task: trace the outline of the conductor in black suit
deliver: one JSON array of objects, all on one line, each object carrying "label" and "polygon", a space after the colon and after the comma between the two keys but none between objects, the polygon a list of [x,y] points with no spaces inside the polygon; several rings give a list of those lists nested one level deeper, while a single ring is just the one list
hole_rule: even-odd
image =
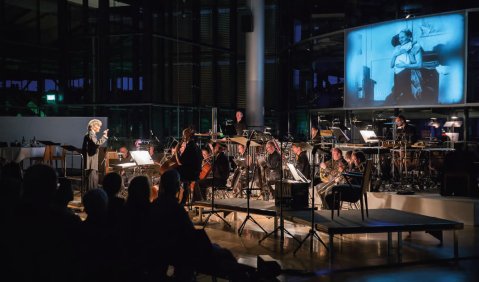
[{"label": "conductor in black suit", "polygon": [[85,135],[83,141],[82,148],[82,152],[85,164],[84,168],[85,168],[87,175],[88,179],[87,184],[87,190],[98,188],[98,166],[99,168],[98,159],[99,147],[107,141],[108,137],[108,129],[104,130],[102,135],[100,139],[97,138],[97,134],[100,130],[102,123],[99,119],[91,119],[88,124],[88,131]]}]

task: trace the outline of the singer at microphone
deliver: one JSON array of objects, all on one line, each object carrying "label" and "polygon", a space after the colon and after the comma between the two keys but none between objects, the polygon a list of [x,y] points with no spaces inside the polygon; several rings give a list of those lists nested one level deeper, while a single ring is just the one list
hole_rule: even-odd
[{"label": "singer at microphone", "polygon": [[107,141],[108,137],[108,129],[104,130],[102,136],[98,140],[97,135],[100,131],[102,123],[99,119],[93,119],[89,121],[87,128],[88,132],[84,136],[82,148],[82,153],[84,157],[84,167],[86,171],[88,180],[87,183],[87,191],[90,189],[98,188],[98,168],[99,164],[98,160],[99,148],[102,145]]}]

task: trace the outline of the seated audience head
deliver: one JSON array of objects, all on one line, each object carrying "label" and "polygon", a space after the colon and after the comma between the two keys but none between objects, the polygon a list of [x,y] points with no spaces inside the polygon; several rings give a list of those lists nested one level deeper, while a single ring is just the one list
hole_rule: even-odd
[{"label": "seated audience head", "polygon": [[27,169],[24,176],[23,189],[24,195],[24,199],[28,201],[32,201],[41,204],[50,203],[53,201],[58,188],[57,183],[57,175],[54,169],[50,166],[43,164],[35,164]]},{"label": "seated audience head", "polygon": [[120,191],[122,186],[122,179],[121,177],[118,173],[114,172],[113,172],[106,174],[103,180],[102,186],[109,198],[116,196]]},{"label": "seated audience head", "polygon": [[107,213],[108,197],[105,191],[101,189],[91,189],[85,193],[82,200],[85,210],[87,214],[87,220],[93,220],[98,219],[105,218]]},{"label": "seated audience head", "polygon": [[126,202],[127,206],[132,206],[139,207],[147,205],[150,203],[151,185],[148,177],[143,175],[134,177],[130,182],[128,189],[128,196]]},{"label": "seated audience head", "polygon": [[69,179],[65,178],[59,178],[59,186],[57,191],[55,195],[55,202],[62,207],[67,207],[68,203],[74,199],[74,195],[72,187],[71,182]]},{"label": "seated audience head", "polygon": [[179,191],[180,185],[180,176],[178,172],[178,171],[173,169],[173,170],[166,171],[161,177],[160,184],[160,196],[163,197],[175,197],[177,192]]},{"label": "seated audience head", "polygon": [[5,178],[15,179],[21,181],[23,178],[22,168],[21,168],[20,164],[13,162],[9,162],[3,166],[1,171],[1,175],[0,179],[7,179]]}]

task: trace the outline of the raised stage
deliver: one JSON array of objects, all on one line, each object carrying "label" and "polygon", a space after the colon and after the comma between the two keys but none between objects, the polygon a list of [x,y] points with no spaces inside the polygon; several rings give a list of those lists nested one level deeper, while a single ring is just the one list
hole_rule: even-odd
[{"label": "raised stage", "polygon": [[[456,230],[460,230],[464,228],[464,224],[461,222],[438,218],[400,210],[386,208],[378,209],[373,209],[370,205],[369,216],[363,222],[360,210],[342,210],[339,216],[335,215],[331,220],[331,211],[327,210],[314,211],[315,229],[320,232],[329,235],[329,259],[332,263],[334,256],[334,235],[366,233],[388,233],[388,255],[392,254],[392,233],[397,233],[397,262],[402,263],[402,232],[425,231],[433,236],[442,242],[442,232],[448,230],[454,232],[453,236],[454,244],[454,258],[458,258],[458,242],[456,234]],[[250,200],[250,214],[254,214],[274,217],[276,228],[280,210],[272,202],[254,200]],[[221,211],[240,212],[247,212],[247,201],[244,199],[217,199],[215,202],[215,210]],[[307,226],[311,225],[311,210],[305,210],[297,211],[283,210],[283,218],[294,223],[301,224]],[[200,208],[200,219],[203,209],[211,208],[211,202],[207,201],[195,202],[192,206]]]}]

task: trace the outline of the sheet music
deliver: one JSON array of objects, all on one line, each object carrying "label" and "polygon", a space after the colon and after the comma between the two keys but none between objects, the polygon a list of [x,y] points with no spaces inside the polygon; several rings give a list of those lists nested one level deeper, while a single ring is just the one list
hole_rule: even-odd
[{"label": "sheet music", "polygon": [[287,165],[292,174],[293,177],[296,181],[304,183],[308,182],[308,179],[298,170],[295,167],[292,163],[288,163]]},{"label": "sheet music", "polygon": [[123,163],[114,165],[114,166],[124,168],[122,169],[133,167],[137,166],[136,165],[136,163],[132,162],[128,163]]},{"label": "sheet music", "polygon": [[360,130],[360,133],[363,139],[366,143],[369,142],[377,142],[378,140],[376,135],[374,131],[372,130]]},{"label": "sheet music", "polygon": [[150,155],[148,151],[130,151],[130,153],[133,159],[136,163],[138,165],[153,165],[154,163],[154,162]]}]

